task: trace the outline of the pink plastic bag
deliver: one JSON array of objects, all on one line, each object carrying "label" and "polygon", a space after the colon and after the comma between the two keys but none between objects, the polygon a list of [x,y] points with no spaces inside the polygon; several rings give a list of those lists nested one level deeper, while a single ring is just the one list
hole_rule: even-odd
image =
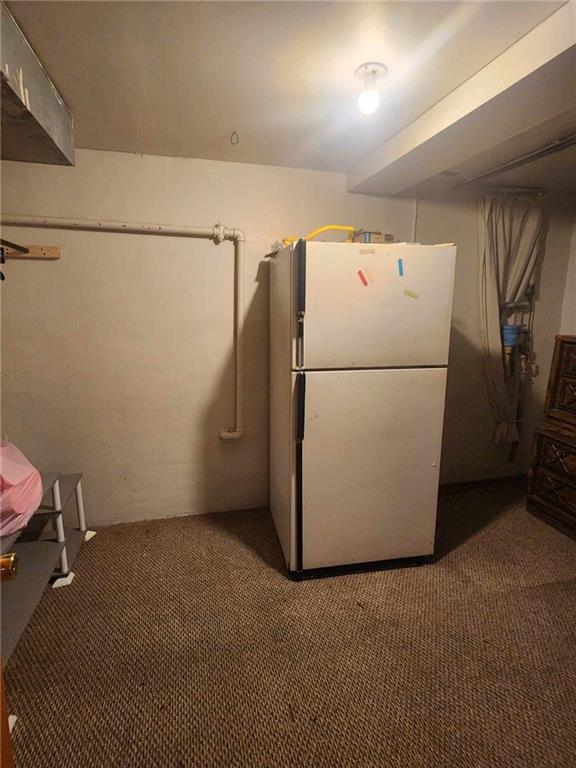
[{"label": "pink plastic bag", "polygon": [[19,450],[9,442],[0,441],[0,536],[6,536],[26,526],[30,518],[39,507],[43,494],[42,483],[40,474]]}]

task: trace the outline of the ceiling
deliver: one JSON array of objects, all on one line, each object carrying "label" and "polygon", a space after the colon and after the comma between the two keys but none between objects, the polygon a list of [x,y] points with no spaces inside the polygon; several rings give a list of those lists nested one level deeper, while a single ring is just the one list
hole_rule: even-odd
[{"label": "ceiling", "polygon": [[520,159],[563,138],[576,137],[576,109],[571,109],[553,119],[517,135],[493,148],[446,170],[420,185],[418,189],[421,194],[433,196],[447,192],[483,192],[502,189],[524,191],[535,191],[565,195],[576,195],[576,145],[531,161],[509,170],[498,170],[503,164]]},{"label": "ceiling", "polygon": [[551,192],[563,195],[576,195],[576,145],[556,154],[551,155],[510,171],[498,175],[495,180],[497,185],[501,187],[526,189],[536,189],[543,192]]},{"label": "ceiling", "polygon": [[[518,40],[563,4],[559,2],[385,2],[10,2],[9,7],[74,114],[77,147],[269,164],[345,172]],[[383,61],[389,69],[380,110],[371,116],[360,115],[355,106],[360,84],[354,78],[355,67],[368,60]],[[234,146],[229,139],[235,130],[240,142]]]}]

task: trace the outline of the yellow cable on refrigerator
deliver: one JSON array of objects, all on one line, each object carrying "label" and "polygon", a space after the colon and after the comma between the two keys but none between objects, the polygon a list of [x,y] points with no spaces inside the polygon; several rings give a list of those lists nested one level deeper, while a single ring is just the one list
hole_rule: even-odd
[{"label": "yellow cable on refrigerator", "polygon": [[293,237],[284,238],[282,242],[286,245],[292,244],[300,239],[310,240],[322,233],[328,231],[342,231],[348,233],[347,241],[351,243],[355,227],[351,226],[343,225],[326,225],[316,229],[309,233],[305,238]]}]

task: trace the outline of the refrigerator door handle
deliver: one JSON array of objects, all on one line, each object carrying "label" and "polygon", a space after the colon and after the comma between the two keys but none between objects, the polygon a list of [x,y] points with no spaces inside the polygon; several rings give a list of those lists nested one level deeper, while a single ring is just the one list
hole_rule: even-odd
[{"label": "refrigerator door handle", "polygon": [[305,403],[306,377],[304,372],[297,372],[296,377],[296,442],[301,444],[304,438],[305,420]]},{"label": "refrigerator door handle", "polygon": [[303,355],[304,331],[304,320],[306,300],[306,242],[300,239],[296,244],[294,253],[296,261],[296,344],[296,367],[303,367],[304,363]]},{"label": "refrigerator door handle", "polygon": [[298,317],[303,317],[305,311],[306,297],[306,242],[300,239],[295,247],[295,253],[297,265],[296,272],[296,311]]},{"label": "refrigerator door handle", "polygon": [[306,375],[302,371],[296,373],[295,391],[296,403],[295,448],[295,527],[296,571],[302,571],[303,567],[303,445],[305,421],[305,405]]},{"label": "refrigerator door handle", "polygon": [[296,322],[296,368],[303,368],[303,347],[304,325],[304,318],[297,315]]}]

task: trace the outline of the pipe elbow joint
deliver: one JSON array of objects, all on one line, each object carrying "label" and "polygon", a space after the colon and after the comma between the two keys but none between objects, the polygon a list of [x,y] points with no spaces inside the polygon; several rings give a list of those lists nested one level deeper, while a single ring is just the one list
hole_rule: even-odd
[{"label": "pipe elbow joint", "polygon": [[226,229],[219,223],[213,226],[213,242],[217,245],[221,244],[226,238]]},{"label": "pipe elbow joint", "polygon": [[227,240],[235,242],[244,242],[246,238],[243,231],[237,228],[226,228],[219,223],[214,225],[212,239],[214,243],[218,245]]},{"label": "pipe elbow joint", "polygon": [[220,432],[220,438],[223,440],[237,440],[243,438],[244,430],[230,429],[228,430],[224,430]]}]

